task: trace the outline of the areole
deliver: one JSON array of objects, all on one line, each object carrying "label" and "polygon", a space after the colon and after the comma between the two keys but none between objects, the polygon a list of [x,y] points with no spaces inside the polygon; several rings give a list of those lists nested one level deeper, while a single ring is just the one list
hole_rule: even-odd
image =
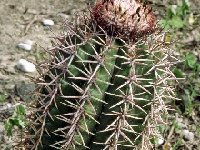
[{"label": "areole", "polygon": [[[29,127],[26,133],[25,145],[27,149],[36,150],[47,150],[51,149],[66,150],[83,150],[87,149],[96,150],[132,150],[137,147],[140,150],[149,150],[154,148],[154,142],[160,134],[157,127],[166,120],[162,117],[167,113],[168,108],[165,104],[165,98],[174,98],[173,91],[174,89],[168,81],[174,81],[175,77],[172,71],[172,66],[178,62],[178,58],[174,56],[173,50],[167,48],[165,43],[159,40],[164,33],[155,34],[156,26],[156,18],[150,8],[144,5],[139,0],[97,0],[94,6],[90,7],[90,15],[85,16],[86,20],[81,15],[80,19],[66,25],[64,34],[59,37],[55,37],[58,41],[50,54],[52,59],[48,62],[47,61],[40,67],[41,75],[36,82],[37,86],[35,93],[37,98],[32,105],[33,109]],[[140,38],[145,36],[148,38]]]}]

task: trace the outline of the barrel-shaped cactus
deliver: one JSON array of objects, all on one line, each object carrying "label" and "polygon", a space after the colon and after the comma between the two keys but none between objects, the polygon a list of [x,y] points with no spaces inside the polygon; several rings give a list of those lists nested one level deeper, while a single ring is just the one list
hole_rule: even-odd
[{"label": "barrel-shaped cactus", "polygon": [[51,61],[45,63],[40,66],[41,74],[37,81],[38,86],[35,92],[37,99],[32,106],[34,107],[25,143],[27,149],[39,150],[52,149],[74,150],[91,149],[99,150],[103,149],[114,150],[127,150],[136,148],[143,149],[152,149],[158,134],[158,126],[164,122],[163,115],[168,112],[164,100],[174,98],[173,87],[169,84],[176,79],[171,70],[172,66],[178,62],[173,51],[166,46],[163,39],[164,33],[158,32],[156,28],[156,20],[150,8],[144,5],[137,0],[98,0],[90,9],[90,15],[79,16],[75,22],[68,23],[65,27],[64,35],[55,38],[58,43],[48,52],[52,57]]}]

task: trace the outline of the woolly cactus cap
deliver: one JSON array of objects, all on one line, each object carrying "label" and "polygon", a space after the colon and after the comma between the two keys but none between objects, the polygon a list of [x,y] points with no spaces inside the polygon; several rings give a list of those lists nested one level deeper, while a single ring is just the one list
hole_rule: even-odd
[{"label": "woolly cactus cap", "polygon": [[156,28],[156,18],[151,9],[151,8],[143,4],[138,0],[97,0],[96,4],[92,7],[91,11],[91,15],[94,21],[96,21],[97,25],[98,25],[110,35],[117,36],[123,39],[127,39],[128,36],[129,40],[134,41],[138,38],[143,37],[143,36],[154,32]]}]

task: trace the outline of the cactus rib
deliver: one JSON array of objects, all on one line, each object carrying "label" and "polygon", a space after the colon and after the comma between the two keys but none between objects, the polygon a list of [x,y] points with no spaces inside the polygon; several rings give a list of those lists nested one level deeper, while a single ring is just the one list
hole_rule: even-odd
[{"label": "cactus rib", "polygon": [[[174,51],[168,48],[163,40],[164,33],[157,32],[155,24],[155,17],[150,9],[143,5],[137,0],[129,1],[111,0],[97,0],[95,6],[91,8],[91,17],[85,16],[78,17],[75,23],[68,22],[63,36],[55,38],[57,42],[53,49],[49,53],[53,59],[40,66],[42,71],[40,78],[36,81],[38,86],[35,93],[37,99],[32,106],[34,107],[31,123],[28,130],[25,144],[27,149],[38,150],[54,149],[73,150],[73,149],[80,150],[86,149],[97,150],[106,149],[121,150],[138,149],[147,150],[155,148],[153,142],[159,135],[158,126],[165,123],[165,116],[167,113],[168,107],[165,101],[169,99],[175,99],[172,83],[178,80],[171,71],[173,66],[180,61],[175,57]],[[132,18],[130,29],[126,24],[121,26],[123,18],[126,23]],[[113,16],[115,19],[113,24],[112,20]],[[132,5],[128,6],[129,2]]]}]

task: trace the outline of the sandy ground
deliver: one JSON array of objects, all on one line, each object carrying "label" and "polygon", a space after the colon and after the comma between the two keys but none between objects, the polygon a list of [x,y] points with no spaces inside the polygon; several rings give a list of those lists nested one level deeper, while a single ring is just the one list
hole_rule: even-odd
[{"label": "sandy ground", "polygon": [[[1,0],[0,3],[0,71],[0,93],[3,93],[5,89],[8,90],[12,90],[17,81],[18,82],[26,80],[26,78],[23,73],[17,70],[15,66],[17,62],[20,58],[25,58],[32,62],[36,61],[34,55],[42,48],[46,48],[51,46],[50,39],[49,37],[56,35],[61,31],[61,26],[65,18],[69,18],[76,10],[84,8],[86,4],[85,4],[83,0],[37,0]],[[17,48],[17,44],[27,39],[33,40],[35,43],[31,52],[28,52],[21,49]],[[44,19],[52,19],[56,24],[51,28],[52,30],[51,32],[47,27],[43,26],[41,22]],[[36,74],[28,74],[33,76]]]},{"label": "sandy ground", "polygon": [[[44,48],[45,49],[51,47],[51,37],[59,34],[62,30],[62,25],[65,19],[69,19],[76,12],[81,10],[85,8],[86,6],[85,0],[1,0],[0,3],[0,95],[5,95],[7,98],[5,103],[0,103],[0,109],[8,103],[15,104],[20,98],[16,94],[15,87],[19,85],[24,82],[28,83],[31,80],[26,76],[30,76],[34,77],[37,76],[37,72],[33,73],[24,73],[16,68],[16,65],[19,59],[24,58],[31,62],[36,63],[40,59],[37,54]],[[4,149],[1,146],[9,143],[4,136],[4,129],[3,122],[10,114],[0,112],[0,145],[0,149]],[[31,51],[26,51],[17,47],[17,45],[27,39],[34,41],[33,47]],[[42,24],[42,19],[52,19],[56,24],[49,29]]]}]

